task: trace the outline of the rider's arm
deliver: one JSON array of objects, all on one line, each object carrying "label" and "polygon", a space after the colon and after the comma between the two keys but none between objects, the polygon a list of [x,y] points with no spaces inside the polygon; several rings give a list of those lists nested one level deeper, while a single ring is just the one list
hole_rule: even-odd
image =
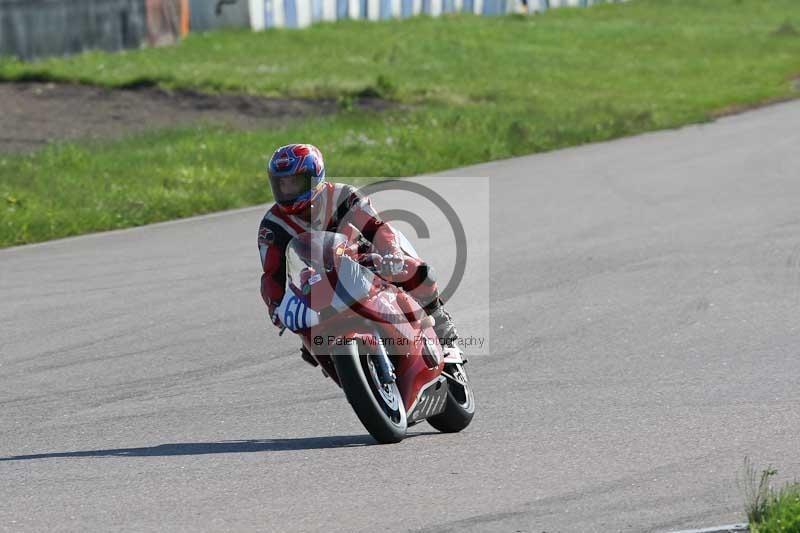
[{"label": "rider's arm", "polygon": [[339,202],[339,211],[340,219],[350,223],[382,254],[399,254],[400,250],[396,236],[389,225],[382,221],[372,206],[369,198],[362,195],[353,187],[347,186],[343,192],[345,197]]},{"label": "rider's arm", "polygon": [[276,241],[275,234],[263,220],[259,232],[258,242],[263,272],[261,278],[261,295],[269,310],[270,319],[275,323],[274,316],[275,310],[283,298],[285,285],[284,250]]}]

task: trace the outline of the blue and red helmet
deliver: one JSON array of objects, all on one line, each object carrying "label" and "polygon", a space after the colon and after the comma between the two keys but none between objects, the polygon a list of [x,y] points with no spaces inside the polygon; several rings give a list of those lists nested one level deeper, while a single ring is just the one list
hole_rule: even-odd
[{"label": "blue and red helmet", "polygon": [[322,188],[322,184],[325,180],[325,169],[322,155],[318,148],[310,144],[290,144],[279,148],[273,153],[268,164],[268,171],[273,197],[283,210],[290,213],[296,213],[306,208],[313,200]]}]

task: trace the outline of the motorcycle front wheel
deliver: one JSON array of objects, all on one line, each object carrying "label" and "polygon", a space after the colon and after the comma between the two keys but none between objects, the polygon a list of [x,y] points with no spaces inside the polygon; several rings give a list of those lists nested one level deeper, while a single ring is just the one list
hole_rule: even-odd
[{"label": "motorcycle front wheel", "polygon": [[406,411],[396,383],[382,384],[379,380],[374,358],[360,343],[353,343],[348,345],[336,346],[333,352],[333,360],[340,383],[348,400],[361,422],[373,438],[384,444],[400,442],[406,436],[407,426]]}]

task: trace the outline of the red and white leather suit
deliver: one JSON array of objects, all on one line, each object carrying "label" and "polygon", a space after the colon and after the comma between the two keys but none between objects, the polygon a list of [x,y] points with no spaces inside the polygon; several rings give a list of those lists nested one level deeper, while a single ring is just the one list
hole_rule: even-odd
[{"label": "red and white leather suit", "polygon": [[[263,270],[261,278],[261,293],[274,322],[274,312],[284,296],[286,278],[285,265],[285,255],[288,244],[298,234],[311,230],[328,231],[351,234],[354,229],[366,238],[380,255],[401,253],[396,236],[391,227],[380,219],[369,199],[359,194],[356,188],[346,184],[323,182],[320,191],[308,207],[301,212],[294,214],[289,213],[276,204],[264,215],[259,228],[258,243]],[[424,306],[438,306],[438,290],[431,271],[424,262],[414,257],[405,256],[406,273],[400,278],[391,280],[407,291]]]}]

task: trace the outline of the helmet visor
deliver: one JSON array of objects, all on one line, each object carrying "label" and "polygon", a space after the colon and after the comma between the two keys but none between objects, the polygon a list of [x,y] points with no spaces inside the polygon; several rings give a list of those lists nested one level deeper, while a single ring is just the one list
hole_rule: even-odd
[{"label": "helmet visor", "polygon": [[281,204],[291,203],[297,200],[298,198],[307,193],[315,186],[315,178],[306,174],[291,176],[270,176],[271,187],[275,201]]}]

